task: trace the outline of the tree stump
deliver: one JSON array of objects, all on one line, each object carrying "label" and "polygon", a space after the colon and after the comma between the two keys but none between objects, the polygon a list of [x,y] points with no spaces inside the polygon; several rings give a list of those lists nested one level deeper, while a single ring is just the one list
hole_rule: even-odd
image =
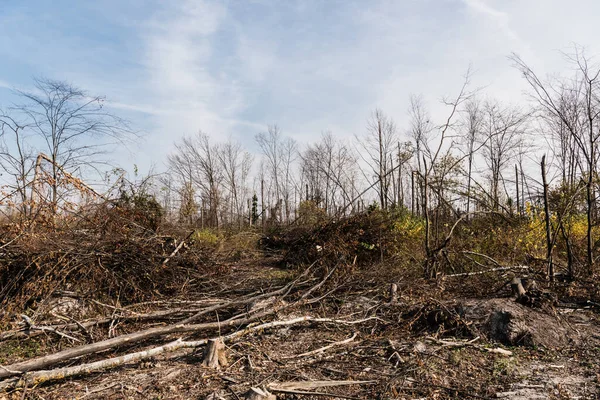
[{"label": "tree stump", "polygon": [[276,400],[276,396],[272,394],[265,390],[258,388],[251,388],[246,394],[244,398],[246,399],[244,400]]},{"label": "tree stump", "polygon": [[517,300],[519,300],[525,296],[526,295],[526,291],[522,284],[521,279],[515,276],[511,282],[511,287],[513,295],[516,296]]},{"label": "tree stump", "polygon": [[221,339],[210,339],[205,350],[203,362],[202,364],[208,368],[219,369],[228,365],[228,364],[225,352],[225,348],[224,344]]},{"label": "tree stump", "polygon": [[389,291],[390,303],[393,304],[397,303],[398,296],[397,291],[398,291],[398,287],[397,284],[393,283],[390,286]]}]

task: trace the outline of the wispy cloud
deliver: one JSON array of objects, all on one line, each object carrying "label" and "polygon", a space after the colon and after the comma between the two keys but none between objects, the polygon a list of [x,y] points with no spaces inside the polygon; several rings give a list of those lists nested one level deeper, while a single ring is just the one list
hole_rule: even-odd
[{"label": "wispy cloud", "polygon": [[521,40],[514,30],[510,27],[510,18],[508,14],[493,7],[490,3],[485,0],[463,0],[468,7],[474,11],[484,16],[491,21],[510,39],[517,41]]},{"label": "wispy cloud", "polygon": [[518,102],[524,85],[505,57],[513,50],[543,68],[560,69],[553,55],[573,42],[592,46],[600,4],[591,0],[581,0],[582,6],[576,8],[563,1],[530,0],[447,0],[395,1],[389,0],[324,2],[319,0],[251,1],[186,0],[176,2],[107,0],[100,5],[77,1],[72,7],[56,7],[40,0],[25,2],[11,2],[0,14],[0,104],[10,101],[10,87],[30,88],[32,75],[68,80],[94,94],[107,95],[107,104],[148,134],[147,141],[132,155],[122,157],[126,163],[150,164],[150,159],[160,164],[176,139],[202,130],[219,138],[231,136],[252,147],[254,135],[273,122],[302,142],[314,141],[325,129],[347,138],[364,131],[365,120],[376,106],[396,119],[400,127],[405,126],[408,98],[411,93],[423,93],[434,117],[444,112],[437,99],[455,92],[469,63],[475,68],[474,85],[487,87],[487,94]]}]

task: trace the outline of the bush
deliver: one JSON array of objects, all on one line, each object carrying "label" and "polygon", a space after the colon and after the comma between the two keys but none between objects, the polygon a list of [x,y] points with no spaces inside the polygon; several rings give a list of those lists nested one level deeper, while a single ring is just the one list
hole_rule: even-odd
[{"label": "bush", "polygon": [[163,210],[161,205],[156,200],[154,196],[146,193],[128,194],[122,191],[119,199],[117,202],[117,206],[124,210],[128,217],[136,223],[146,228],[156,231],[161,223],[163,215]]},{"label": "bush", "polygon": [[220,237],[215,233],[209,229],[204,229],[196,230],[191,237],[192,242],[197,246],[207,248],[205,247],[212,248],[216,248],[220,241]]},{"label": "bush", "polygon": [[318,207],[317,203],[313,201],[308,200],[300,202],[298,209],[298,224],[305,225],[314,226],[325,221],[327,217],[326,211],[322,208]]}]

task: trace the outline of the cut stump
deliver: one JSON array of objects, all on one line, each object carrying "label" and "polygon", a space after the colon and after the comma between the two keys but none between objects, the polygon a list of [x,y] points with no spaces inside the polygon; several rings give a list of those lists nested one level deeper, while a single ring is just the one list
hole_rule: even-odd
[{"label": "cut stump", "polygon": [[209,368],[215,369],[219,369],[228,365],[227,358],[225,352],[225,345],[221,339],[210,339],[206,347],[202,364]]},{"label": "cut stump", "polygon": [[244,398],[246,399],[244,400],[276,400],[276,396],[272,394],[265,390],[258,388],[251,388],[246,394]]}]

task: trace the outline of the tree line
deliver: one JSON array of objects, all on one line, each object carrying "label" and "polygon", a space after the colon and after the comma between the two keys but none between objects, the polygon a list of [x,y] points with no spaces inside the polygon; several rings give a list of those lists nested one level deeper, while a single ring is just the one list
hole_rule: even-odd
[{"label": "tree line", "polygon": [[[296,223],[313,217],[336,218],[375,209],[406,213],[422,220],[425,226],[424,245],[429,259],[435,260],[446,243],[454,223],[472,218],[479,213],[493,213],[522,218],[533,209],[554,217],[547,229],[549,253],[559,239],[570,242],[566,221],[571,215],[586,214],[586,265],[594,265],[595,231],[598,219],[597,205],[600,126],[600,67],[578,47],[565,56],[571,68],[565,76],[541,77],[515,53],[509,59],[528,85],[527,101],[503,102],[472,86],[469,70],[456,94],[442,100],[447,114],[435,121],[423,96],[411,95],[406,121],[400,124],[380,108],[373,111],[366,121],[364,131],[349,140],[325,131],[317,142],[300,145],[275,124],[255,136],[257,152],[251,152],[233,139],[220,142],[204,131],[178,140],[167,157],[166,171],[156,177],[154,195],[170,221],[197,227],[236,228]],[[0,110],[0,166],[3,177],[2,211],[21,220],[33,219],[41,204],[49,204],[50,213],[55,215],[77,201],[73,195],[89,188],[83,181],[86,171],[102,169],[105,149],[136,136],[125,121],[105,110],[103,97],[94,97],[68,83],[36,79],[34,92],[16,91],[23,103]]]}]

